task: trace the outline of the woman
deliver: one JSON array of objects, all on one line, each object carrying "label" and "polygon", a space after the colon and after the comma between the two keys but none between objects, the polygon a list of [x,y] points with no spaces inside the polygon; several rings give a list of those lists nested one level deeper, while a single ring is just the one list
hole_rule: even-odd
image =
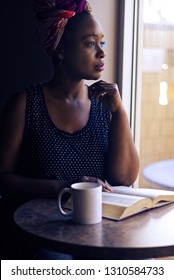
[{"label": "woman", "polygon": [[[3,113],[0,151],[1,157],[0,163],[1,181],[1,186],[4,196],[16,198],[19,204],[19,198],[44,197],[57,197],[59,191],[72,183],[82,181],[96,181],[101,183],[105,191],[111,190],[108,184],[129,186],[134,182],[137,176],[139,167],[139,159],[134,145],[125,110],[122,103],[117,85],[108,83],[100,80],[101,74],[104,69],[104,35],[100,25],[93,16],[86,1],[42,1],[36,0],[35,5],[36,14],[42,43],[52,59],[55,70],[54,78],[50,81],[36,85],[15,94],[10,100]],[[90,87],[86,86],[84,80],[99,80]]]}]

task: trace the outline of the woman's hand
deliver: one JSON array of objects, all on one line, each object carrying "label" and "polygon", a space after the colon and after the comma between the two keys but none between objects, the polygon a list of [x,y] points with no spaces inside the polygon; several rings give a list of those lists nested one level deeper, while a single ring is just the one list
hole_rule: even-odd
[{"label": "woman's hand", "polygon": [[93,177],[84,176],[80,179],[83,180],[80,182],[92,182],[96,183],[95,182],[100,184],[102,187],[102,191],[105,192],[111,192],[112,190],[110,186],[107,182],[103,182],[103,181],[97,178]]},{"label": "woman's hand", "polygon": [[66,187],[70,187],[72,184],[82,182],[90,182],[99,183],[102,187],[102,191],[107,192],[111,192],[112,190],[110,186],[107,182],[103,182],[103,181],[97,178],[93,177],[86,176],[82,176],[82,177],[75,178],[69,181],[67,181],[62,184],[62,188]]},{"label": "woman's hand", "polygon": [[119,91],[117,84],[108,83],[104,81],[101,80],[95,83],[90,86],[90,90],[93,96],[98,100],[112,113],[116,112],[118,109],[118,108],[122,107],[123,108],[121,99]]}]

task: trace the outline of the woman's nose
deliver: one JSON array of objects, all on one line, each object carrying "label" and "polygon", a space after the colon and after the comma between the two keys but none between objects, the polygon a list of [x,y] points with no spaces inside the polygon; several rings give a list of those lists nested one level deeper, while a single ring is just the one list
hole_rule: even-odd
[{"label": "woman's nose", "polygon": [[107,55],[106,54],[104,50],[101,46],[99,46],[97,54],[98,57],[103,58]]}]

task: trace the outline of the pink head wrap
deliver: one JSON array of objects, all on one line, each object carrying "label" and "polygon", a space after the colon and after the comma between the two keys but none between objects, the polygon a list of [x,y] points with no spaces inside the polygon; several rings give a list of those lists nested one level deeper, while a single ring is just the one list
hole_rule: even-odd
[{"label": "pink head wrap", "polygon": [[38,22],[38,26],[39,34],[41,42],[46,50],[48,54],[52,54],[57,47],[63,34],[66,25],[69,19],[75,15],[75,14],[79,14],[86,10],[87,12],[91,13],[91,9],[89,5],[86,0],[76,0],[78,1],[72,0],[34,0],[34,9],[36,13],[36,17]]}]

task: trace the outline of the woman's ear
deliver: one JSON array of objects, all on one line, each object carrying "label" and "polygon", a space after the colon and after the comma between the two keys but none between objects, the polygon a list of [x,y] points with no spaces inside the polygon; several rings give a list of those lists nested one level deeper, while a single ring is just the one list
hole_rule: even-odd
[{"label": "woman's ear", "polygon": [[61,61],[65,58],[64,57],[62,53],[58,53],[57,55],[57,59],[60,61]]},{"label": "woman's ear", "polygon": [[55,72],[56,78],[59,84],[64,84],[66,76],[66,71],[65,67],[63,63],[64,57],[64,53],[63,46],[62,48],[59,44],[59,47],[54,51],[53,56],[53,63],[55,68]]},{"label": "woman's ear", "polygon": [[56,51],[57,55],[62,59],[64,58],[64,48],[62,43],[60,43],[57,48]]},{"label": "woman's ear", "polygon": [[64,58],[64,52],[62,47],[60,45],[53,53],[52,57],[53,59],[54,65],[61,65]]}]

